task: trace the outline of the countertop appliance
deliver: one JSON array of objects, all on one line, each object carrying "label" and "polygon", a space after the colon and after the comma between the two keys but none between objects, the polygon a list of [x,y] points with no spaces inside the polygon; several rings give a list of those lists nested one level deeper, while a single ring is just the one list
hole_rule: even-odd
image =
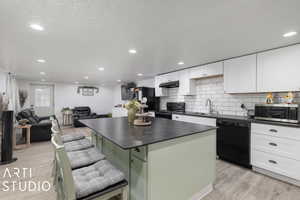
[{"label": "countertop appliance", "polygon": [[217,127],[218,125],[217,134],[217,154],[220,159],[251,169],[252,167],[250,163],[250,142],[251,138],[250,133],[250,126],[251,122],[248,120],[223,119],[217,119]]},{"label": "countertop appliance", "polygon": [[183,102],[167,102],[166,106],[167,108],[167,110],[161,110],[155,113],[155,116],[159,118],[173,119],[172,118],[172,113],[175,112],[185,112],[185,103]]},{"label": "countertop appliance", "polygon": [[299,117],[300,112],[299,114],[300,109],[299,108],[299,104],[256,104],[255,107],[255,114],[254,118],[258,120],[264,120],[281,122],[294,123],[298,123],[300,122]]}]

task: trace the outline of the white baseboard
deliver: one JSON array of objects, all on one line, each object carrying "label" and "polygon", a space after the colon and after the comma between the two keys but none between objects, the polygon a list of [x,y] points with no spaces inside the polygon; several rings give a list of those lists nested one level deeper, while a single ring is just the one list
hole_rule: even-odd
[{"label": "white baseboard", "polygon": [[300,181],[281,175],[278,174],[261,168],[255,167],[253,167],[253,171],[255,171],[262,174],[266,175],[279,180],[285,182],[295,185],[299,187],[300,187]]},{"label": "white baseboard", "polygon": [[191,200],[200,200],[204,198],[206,196],[211,192],[213,191],[213,186],[214,185],[210,184],[208,185],[202,189],[199,193],[195,194],[192,198],[189,199]]}]

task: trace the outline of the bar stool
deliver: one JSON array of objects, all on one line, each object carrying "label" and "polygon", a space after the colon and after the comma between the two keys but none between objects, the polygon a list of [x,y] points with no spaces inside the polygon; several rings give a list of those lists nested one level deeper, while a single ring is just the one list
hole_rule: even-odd
[{"label": "bar stool", "polygon": [[58,169],[58,175],[56,187],[57,195],[57,199],[66,200],[89,200],[93,199],[98,200],[108,200],[113,197],[120,195],[122,196],[122,200],[127,200],[128,194],[128,184],[123,173],[110,164],[107,160],[102,160],[97,162],[92,165],[72,171],[71,165],[67,153],[64,148],[63,144],[59,140],[58,135],[53,135],[51,140],[55,150],[55,157]]},{"label": "bar stool", "polygon": [[62,133],[61,129],[57,120],[52,117],[53,118],[50,118],[52,125],[52,129],[51,127],[52,133],[55,132],[62,135],[61,137],[63,142],[65,143],[68,142],[79,140],[86,138],[84,133],[80,133],[68,134],[64,135],[60,134]]}]

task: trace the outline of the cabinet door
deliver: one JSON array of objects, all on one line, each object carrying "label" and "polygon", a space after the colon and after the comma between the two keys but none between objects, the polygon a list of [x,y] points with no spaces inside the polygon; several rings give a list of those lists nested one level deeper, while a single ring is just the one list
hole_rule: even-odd
[{"label": "cabinet door", "polygon": [[187,69],[187,70],[180,71],[179,75],[179,79],[180,83],[179,84],[179,95],[196,95],[196,87],[195,80],[193,80],[190,78],[190,74],[191,70]]},{"label": "cabinet door", "polygon": [[191,69],[191,78],[194,79],[209,77],[223,75],[223,62],[216,62],[218,63],[214,63],[201,66],[194,68]]},{"label": "cabinet door", "polygon": [[130,183],[130,200],[147,200],[147,162],[141,160],[133,156],[132,155],[131,164]]},{"label": "cabinet door", "polygon": [[256,61],[256,54],[254,55],[246,56],[238,58],[228,60],[224,62],[224,89],[225,93],[249,93],[256,92],[256,74],[257,70]]},{"label": "cabinet door", "polygon": [[173,72],[166,74],[162,75],[163,82],[165,82],[178,81],[179,79],[179,72]]},{"label": "cabinet door", "polygon": [[300,80],[299,76],[300,72],[300,45],[295,45],[293,46],[287,47],[269,51],[258,54],[258,59],[257,57],[258,64],[257,68],[258,72],[258,92],[269,92],[292,91],[300,91]]}]

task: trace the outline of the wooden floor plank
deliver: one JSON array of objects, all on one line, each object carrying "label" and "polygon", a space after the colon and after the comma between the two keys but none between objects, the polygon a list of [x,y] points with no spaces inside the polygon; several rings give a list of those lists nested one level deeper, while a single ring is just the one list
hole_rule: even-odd
[{"label": "wooden floor plank", "polygon": [[[214,186],[215,190],[203,199],[205,200],[296,200],[300,199],[300,188],[271,178],[243,168],[218,160],[217,163],[217,178]],[[16,167],[20,168],[24,167],[33,169],[33,175],[32,180],[27,177],[18,179],[17,177],[9,180],[21,181],[21,185],[25,181],[31,180],[35,181],[49,181],[52,183],[51,175],[52,161],[54,156],[52,146],[50,142],[42,142],[40,143],[33,143],[30,148],[17,151],[15,151],[15,156],[18,157],[18,161],[6,166],[0,166],[0,176],[3,175],[5,169],[7,168],[11,169]],[[0,189],[0,200],[40,200],[44,199],[51,200],[56,200],[56,195],[52,188],[49,192],[23,192],[19,191],[13,192],[3,192]],[[62,131],[67,134],[84,132],[88,137],[92,131],[86,128],[66,128]],[[0,183],[3,181],[1,176]]]}]

